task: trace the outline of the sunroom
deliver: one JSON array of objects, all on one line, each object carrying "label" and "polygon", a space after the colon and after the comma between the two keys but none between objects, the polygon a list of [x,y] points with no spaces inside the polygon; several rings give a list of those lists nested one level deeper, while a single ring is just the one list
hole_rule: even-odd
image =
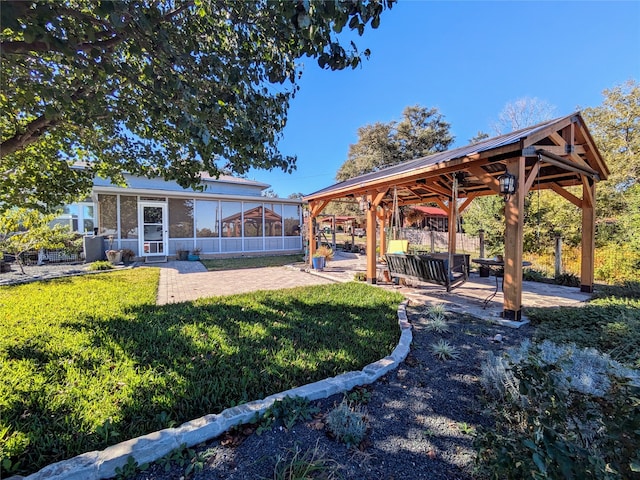
[{"label": "sunroom", "polygon": [[302,220],[301,201],[293,199],[268,198],[260,195],[269,185],[251,180],[226,176],[217,179],[203,176],[202,183],[204,190],[185,189],[174,182],[169,182],[162,179],[151,179],[126,175],[127,187],[115,186],[107,180],[95,178],[91,199],[95,207],[95,235],[105,238],[105,249],[131,249],[139,257],[150,260],[156,258],[176,255],[179,250],[197,250],[204,256],[223,256],[300,252],[302,248],[301,224]]}]

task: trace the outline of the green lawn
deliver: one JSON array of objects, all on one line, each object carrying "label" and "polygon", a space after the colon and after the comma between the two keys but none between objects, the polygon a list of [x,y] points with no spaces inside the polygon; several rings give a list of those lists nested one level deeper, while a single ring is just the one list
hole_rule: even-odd
[{"label": "green lawn", "polygon": [[304,256],[301,254],[296,254],[294,255],[264,256],[260,257],[249,257],[218,259],[206,259],[201,261],[206,267],[210,271],[237,269],[282,266],[294,263],[304,262]]},{"label": "green lawn", "polygon": [[390,353],[400,336],[395,312],[402,296],[359,283],[309,287],[216,298],[156,307],[155,302],[159,270],[144,268],[0,288],[0,445],[4,474],[33,472],[44,465],[207,414],[220,412],[224,408],[361,367]]}]

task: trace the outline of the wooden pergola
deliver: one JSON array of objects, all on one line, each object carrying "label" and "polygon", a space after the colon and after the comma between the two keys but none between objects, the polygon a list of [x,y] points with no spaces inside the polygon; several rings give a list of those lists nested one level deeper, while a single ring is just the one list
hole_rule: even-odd
[{"label": "wooden pergola", "polygon": [[[361,202],[366,211],[367,227],[366,233],[367,281],[372,284],[376,283],[376,223],[383,225],[390,216],[394,198],[398,205],[413,205],[434,202],[447,212],[449,225],[449,251],[455,253],[456,211],[463,212],[474,199],[484,195],[500,194],[498,178],[507,172],[516,178],[516,191],[505,199],[504,301],[502,317],[514,320],[521,319],[524,198],[530,190],[550,189],[580,208],[582,213],[581,291],[592,292],[594,277],[595,183],[608,177],[609,172],[579,112],[568,116],[548,121],[531,127],[455,149],[412,160],[381,170],[356,177],[305,196],[310,208],[309,238],[314,239],[314,220],[332,200],[348,198]],[[381,227],[380,252],[386,251],[385,229]],[[581,187],[581,194],[570,191],[566,187]],[[310,241],[310,259],[316,248],[315,242]]]}]

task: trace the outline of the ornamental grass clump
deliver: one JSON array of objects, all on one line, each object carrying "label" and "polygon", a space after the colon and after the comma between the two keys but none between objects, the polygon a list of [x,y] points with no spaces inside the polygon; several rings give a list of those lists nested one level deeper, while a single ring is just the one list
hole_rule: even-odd
[{"label": "ornamental grass clump", "polygon": [[444,339],[440,339],[439,341],[431,345],[431,351],[439,360],[443,361],[460,358],[460,354],[457,348]]},{"label": "ornamental grass clump", "polygon": [[288,450],[285,455],[278,455],[274,471],[273,480],[300,480],[317,479],[330,480],[341,478],[338,474],[340,467],[337,462],[327,457],[325,452],[321,451],[317,441],[315,447],[303,451],[298,445]]}]

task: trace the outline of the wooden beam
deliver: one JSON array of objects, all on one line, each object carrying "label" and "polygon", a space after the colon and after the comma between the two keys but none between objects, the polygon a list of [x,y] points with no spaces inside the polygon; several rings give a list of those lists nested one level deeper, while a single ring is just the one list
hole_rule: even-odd
[{"label": "wooden beam", "polygon": [[595,207],[595,200],[591,193],[592,193],[591,186],[592,181],[587,178],[583,176],[582,178],[583,186],[583,199],[582,204],[583,208],[587,206],[591,207]]},{"label": "wooden beam", "polygon": [[[560,156],[568,154],[567,147],[564,143],[563,145],[533,145],[531,148],[534,150],[544,149],[553,153]],[[586,153],[584,145],[575,145],[573,153],[578,154],[584,154]]]},{"label": "wooden beam", "polygon": [[433,179],[429,180],[425,186],[425,188],[427,188],[441,195],[445,196],[449,196],[450,194],[450,189],[443,188],[440,184],[439,184],[435,182],[440,180],[439,176],[437,179]]},{"label": "wooden beam", "polygon": [[576,172],[582,175],[587,175],[594,178],[599,179],[599,173],[588,166],[584,166],[580,164],[575,164],[570,160],[547,151],[543,149],[539,151],[539,153],[545,162],[568,171]]},{"label": "wooden beam", "polygon": [[387,192],[386,188],[384,191],[380,191],[372,195],[372,199],[371,203],[374,208],[379,206],[380,204]]},{"label": "wooden beam", "polygon": [[577,197],[566,190],[556,183],[551,183],[550,186],[551,189],[581,209],[583,206],[583,201]]},{"label": "wooden beam", "polygon": [[504,294],[503,318],[520,321],[522,317],[522,265],[524,210],[524,201],[526,194],[524,186],[525,180],[525,157],[520,157],[515,159],[507,161],[507,171],[517,178],[518,185],[514,194],[509,197],[505,204],[505,246],[504,257],[505,261],[504,272],[504,282],[503,286]]},{"label": "wooden beam", "polygon": [[496,193],[500,192],[498,180],[490,174],[480,167],[475,167],[467,169],[469,172],[477,177],[481,181],[489,188]]},{"label": "wooden beam", "polygon": [[[387,214],[387,210],[385,206],[382,206],[382,208],[376,210],[375,214],[378,222],[380,226],[380,255],[381,257],[386,253],[387,249],[387,242],[385,226],[386,222]],[[377,278],[377,271],[376,276]]]},{"label": "wooden beam", "polygon": [[477,195],[475,194],[470,194],[464,201],[463,203],[459,205],[458,210],[460,213],[464,211],[472,202]]},{"label": "wooden beam", "polygon": [[566,117],[566,118],[551,125],[532,134],[523,141],[521,148],[524,148],[533,145],[537,143],[541,140],[549,136],[555,132],[559,131],[574,121],[574,116]]},{"label": "wooden beam", "polygon": [[[593,293],[594,275],[595,230],[595,206],[593,203],[589,204],[585,201],[582,210],[582,222],[581,263],[581,292]],[[583,198],[595,199],[595,182],[586,182],[583,186]]]},{"label": "wooden beam", "polygon": [[538,174],[540,170],[540,163],[539,161],[534,164],[529,172],[529,173],[524,184],[524,189],[525,193],[529,192],[535,179]]},{"label": "wooden beam", "polygon": [[321,201],[310,201],[309,204],[311,216],[315,218],[315,217],[319,215],[330,202],[332,200],[323,200]]},{"label": "wooden beam", "polygon": [[596,164],[599,171],[603,175],[601,180],[606,180],[610,172],[591,136],[584,123],[581,117],[578,123],[578,132],[583,141],[586,145],[588,151],[587,156],[590,161],[589,165],[591,161]]},{"label": "wooden beam", "polygon": [[435,203],[443,210],[449,215],[450,212],[449,205],[445,204],[443,200],[439,197],[436,197],[434,200]]}]

